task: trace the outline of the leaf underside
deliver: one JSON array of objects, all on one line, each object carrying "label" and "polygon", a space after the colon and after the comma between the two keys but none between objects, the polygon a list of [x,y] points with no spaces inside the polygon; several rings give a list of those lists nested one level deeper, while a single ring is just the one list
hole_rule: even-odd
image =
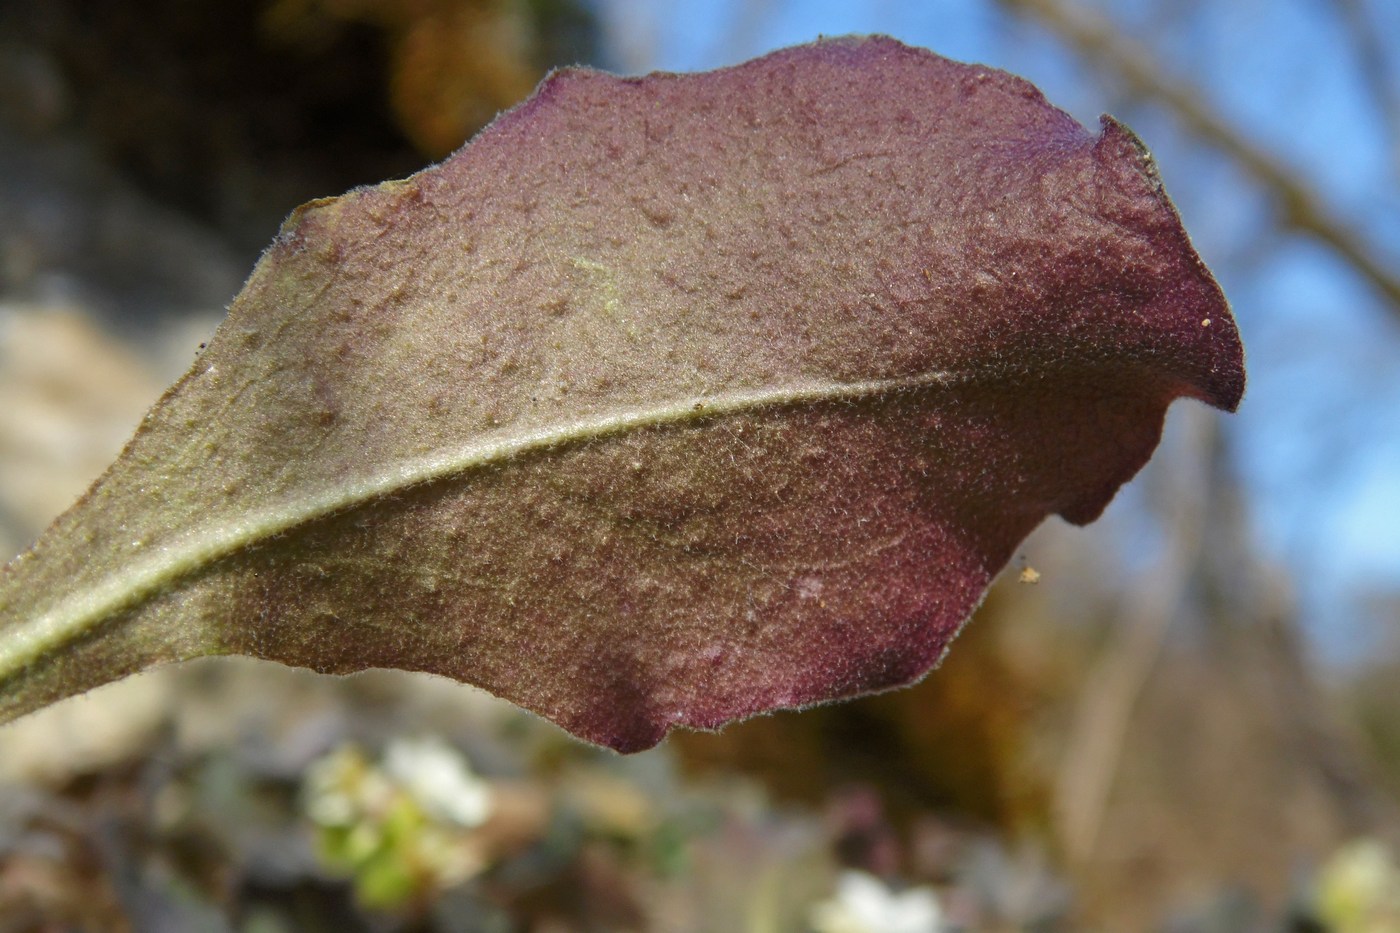
[{"label": "leaf underside", "polygon": [[450,159],[411,177],[299,207],[265,254],[208,349],[154,408],[116,465],[0,578],[0,721],[157,663],[234,652],[340,674],[375,666],[431,671],[485,687],[592,741],[630,752],[654,745],[674,725],[709,728],[756,713],[908,684],[934,665],[1015,547],[1047,514],[1090,522],[1155,448],[1167,404],[1183,395],[1233,410],[1243,392],[1242,346],[1221,292],[1193,250],[1140,142],[1110,117],[1093,136],[1019,78],[878,38],[848,38],[788,49],[721,72],[624,78],[577,69],[558,72]]}]

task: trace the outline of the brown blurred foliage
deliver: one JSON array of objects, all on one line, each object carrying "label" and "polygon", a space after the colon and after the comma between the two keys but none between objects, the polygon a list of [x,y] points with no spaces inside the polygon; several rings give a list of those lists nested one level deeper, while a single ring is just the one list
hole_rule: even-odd
[{"label": "brown blurred foliage", "polygon": [[389,96],[398,125],[422,152],[439,158],[452,151],[495,114],[526,97],[539,78],[536,27],[528,4],[507,0],[272,0],[262,14],[262,28],[277,44],[295,48],[314,48],[327,42],[346,24],[367,24],[382,34],[387,47]]},{"label": "brown blurred foliage", "polygon": [[153,197],[208,222],[249,251],[262,249],[287,211],[301,202],[411,172],[457,148],[496,113],[523,98],[550,67],[590,59],[594,56],[593,21],[573,0],[210,0],[112,0],[94,5],[81,0],[54,0],[40,4],[0,5],[0,54],[30,56],[55,73],[48,104],[30,118],[30,132],[79,134]]}]

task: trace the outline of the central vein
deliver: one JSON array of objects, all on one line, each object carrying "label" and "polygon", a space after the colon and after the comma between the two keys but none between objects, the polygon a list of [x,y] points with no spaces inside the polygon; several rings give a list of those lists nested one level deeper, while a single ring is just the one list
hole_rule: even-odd
[{"label": "central vein", "polygon": [[871,399],[924,388],[950,385],[956,378],[953,373],[937,372],[890,379],[848,383],[825,383],[688,398],[659,407],[639,408],[477,443],[402,462],[381,473],[285,504],[245,514],[240,521],[202,530],[132,563],[99,585],[66,598],[38,618],[0,631],[0,682],[38,662],[117,613],[135,607],[213,563],[323,517],[368,503],[408,488],[460,475],[525,454],[654,427],[683,424],[706,418],[800,404]]}]

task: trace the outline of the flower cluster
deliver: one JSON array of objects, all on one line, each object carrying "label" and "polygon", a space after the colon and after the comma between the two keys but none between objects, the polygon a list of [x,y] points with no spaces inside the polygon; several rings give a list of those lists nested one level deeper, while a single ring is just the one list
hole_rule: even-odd
[{"label": "flower cluster", "polygon": [[896,892],[875,876],[862,871],[848,870],[839,875],[835,894],[830,900],[819,903],[812,911],[811,924],[816,933],[938,933],[946,929],[938,899],[932,888],[923,886]]},{"label": "flower cluster", "polygon": [[317,825],[319,850],[326,863],[352,876],[359,899],[368,906],[390,907],[421,899],[471,878],[488,867],[491,852],[478,830],[492,816],[493,794],[490,784],[472,772],[467,760],[440,739],[398,739],[388,745],[380,762],[372,762],[357,745],[345,745],[315,762],[307,771],[303,791],[303,811]]}]

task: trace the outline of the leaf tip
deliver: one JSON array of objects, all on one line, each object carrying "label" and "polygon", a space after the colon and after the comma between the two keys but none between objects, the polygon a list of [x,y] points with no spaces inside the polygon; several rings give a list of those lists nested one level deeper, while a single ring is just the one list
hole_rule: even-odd
[{"label": "leaf tip", "polygon": [[1107,186],[1122,198],[1109,213],[1127,228],[1140,230],[1161,257],[1183,270],[1175,285],[1161,294],[1155,303],[1177,323],[1172,327],[1173,344],[1181,349],[1175,395],[1190,396],[1227,412],[1234,412],[1242,401],[1246,384],[1243,343],[1226,297],[1193,244],[1176,207],[1166,192],[1156,160],[1146,145],[1130,127],[1108,114],[1100,116],[1100,133],[1093,145],[1094,158]]}]

